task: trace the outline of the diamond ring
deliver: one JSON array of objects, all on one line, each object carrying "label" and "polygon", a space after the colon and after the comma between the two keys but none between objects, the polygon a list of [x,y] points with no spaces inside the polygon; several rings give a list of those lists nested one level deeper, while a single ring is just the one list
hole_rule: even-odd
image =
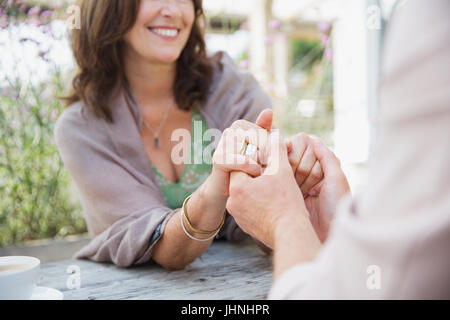
[{"label": "diamond ring", "polygon": [[245,140],[244,140],[241,147],[240,152],[241,155],[252,156],[256,154],[257,152],[257,147],[254,145],[249,143]]}]

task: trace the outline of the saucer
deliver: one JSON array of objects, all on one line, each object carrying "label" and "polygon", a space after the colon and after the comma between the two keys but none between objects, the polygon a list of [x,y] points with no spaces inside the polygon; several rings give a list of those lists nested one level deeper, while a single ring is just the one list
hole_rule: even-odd
[{"label": "saucer", "polygon": [[60,291],[52,288],[42,287],[38,287],[40,286],[36,287],[32,295],[31,300],[63,300],[64,296],[64,294]]}]

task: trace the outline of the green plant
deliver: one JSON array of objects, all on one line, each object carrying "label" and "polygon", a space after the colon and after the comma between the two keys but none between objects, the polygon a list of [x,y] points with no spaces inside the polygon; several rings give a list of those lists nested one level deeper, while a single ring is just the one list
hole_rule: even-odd
[{"label": "green plant", "polygon": [[284,101],[284,112],[279,117],[278,121],[284,133],[289,136],[301,132],[317,136],[324,140],[329,145],[333,144],[334,117],[333,94],[333,69],[331,55],[331,51],[328,34],[322,34],[322,44],[319,40],[295,40],[291,41],[290,46],[292,54],[292,66],[290,73],[294,75],[300,75],[300,80],[292,81],[290,83],[289,93],[287,101]]},{"label": "green plant", "polygon": [[59,156],[53,140],[53,131],[57,115],[62,111],[62,103],[55,97],[63,93],[60,74],[56,71],[51,82],[29,87],[24,97],[17,93],[20,88],[17,83],[2,91],[11,93],[0,98],[0,233],[0,246],[3,246],[32,239],[65,236],[71,234],[84,233],[86,229],[84,221],[80,214],[81,210],[79,204],[72,202],[69,187],[70,178]]},{"label": "green plant", "polygon": [[3,246],[32,239],[38,239],[52,237],[58,237],[85,232],[86,228],[79,204],[72,201],[69,191],[70,178],[59,156],[53,140],[53,130],[57,116],[62,110],[62,104],[56,97],[63,93],[61,75],[56,71],[51,82],[29,87],[24,97],[18,93],[20,88],[17,83],[2,91],[10,93],[0,98],[0,219],[0,246]]},{"label": "green plant", "polygon": [[[53,237],[62,237],[72,234],[86,233],[86,225],[81,214],[81,207],[70,192],[70,176],[64,167],[53,139],[53,132],[56,121],[64,106],[58,98],[64,94],[63,84],[67,82],[60,68],[47,57],[48,49],[42,49],[37,41],[29,39],[20,39],[20,43],[31,42],[39,48],[38,58],[48,64],[49,73],[39,81],[26,77],[18,71],[12,75],[0,69],[0,246],[4,246],[25,241]],[[3,12],[2,20],[7,22],[7,26],[27,22],[23,17],[8,16]],[[47,15],[34,16],[35,20],[40,17],[38,27],[46,28]],[[16,57],[15,65],[19,66],[22,62]],[[31,76],[37,73],[33,70],[28,70]],[[14,33],[6,27],[5,32]]]}]

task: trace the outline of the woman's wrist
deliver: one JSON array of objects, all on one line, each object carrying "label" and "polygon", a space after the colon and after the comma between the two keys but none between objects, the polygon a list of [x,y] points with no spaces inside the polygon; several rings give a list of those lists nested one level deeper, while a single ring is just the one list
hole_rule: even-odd
[{"label": "woman's wrist", "polygon": [[225,212],[227,198],[221,196],[213,190],[214,186],[211,185],[208,177],[203,184],[192,195],[190,200],[186,204],[185,211],[186,209],[186,214],[194,227],[203,230],[215,230],[223,219]]},{"label": "woman's wrist", "polygon": [[226,180],[228,174],[229,177],[229,173],[223,172],[222,170],[213,168],[212,172],[205,181],[199,189],[199,190],[203,196],[210,200],[210,202],[217,204],[221,204],[225,207],[228,197],[228,192],[229,184],[224,183]]}]

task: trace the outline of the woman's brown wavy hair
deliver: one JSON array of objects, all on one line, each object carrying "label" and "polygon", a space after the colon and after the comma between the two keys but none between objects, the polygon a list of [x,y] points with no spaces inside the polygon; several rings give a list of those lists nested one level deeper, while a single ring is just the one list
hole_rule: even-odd
[{"label": "woman's brown wavy hair", "polygon": [[[124,36],[135,24],[140,6],[141,0],[78,0],[81,11],[81,29],[72,31],[71,38],[71,46],[78,69],[77,73],[73,80],[70,94],[64,98],[67,107],[76,102],[80,101],[97,116],[102,118],[111,123],[115,122],[108,104],[113,90],[117,85],[126,86],[127,81],[123,67],[123,58],[125,45]],[[199,23],[203,16],[202,0],[192,0],[194,4],[195,18],[190,37],[177,63],[177,73],[174,85],[174,96],[180,109],[187,110],[205,102],[210,88],[213,73],[212,58],[207,57],[203,30]]]}]

